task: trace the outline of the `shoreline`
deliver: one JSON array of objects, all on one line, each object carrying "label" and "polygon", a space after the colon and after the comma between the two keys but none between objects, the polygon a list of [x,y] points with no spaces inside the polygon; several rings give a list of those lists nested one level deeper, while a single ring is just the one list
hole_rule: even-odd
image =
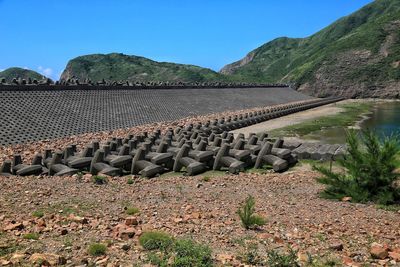
[{"label": "shoreline", "polygon": [[341,113],[346,113],[346,105],[357,104],[370,103],[371,105],[367,112],[363,112],[357,116],[357,118],[350,125],[336,126],[350,129],[361,129],[361,125],[373,115],[373,111],[379,103],[390,102],[396,101],[398,100],[366,99],[348,99],[342,101],[324,106],[278,118],[237,130],[231,132],[235,134],[242,133],[246,135],[253,133],[259,134],[260,133],[267,132],[271,134],[271,136],[280,135],[284,135],[286,140],[291,140],[313,142],[320,142],[320,140],[313,138],[307,138],[307,136],[334,127],[334,125],[326,127],[326,125],[322,125],[318,130],[313,130],[305,134],[298,133],[295,128],[292,134],[275,133],[273,132],[285,131],[285,128],[289,128],[298,126],[301,127],[301,124],[313,124],[314,121],[317,126],[320,120],[327,119],[331,119]]}]

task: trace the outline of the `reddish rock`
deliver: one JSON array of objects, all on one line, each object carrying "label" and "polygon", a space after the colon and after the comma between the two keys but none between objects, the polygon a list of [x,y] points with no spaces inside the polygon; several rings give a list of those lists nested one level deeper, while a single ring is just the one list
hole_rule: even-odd
[{"label": "reddish rock", "polygon": [[309,255],[306,253],[302,253],[300,252],[297,254],[298,260],[299,261],[304,263],[309,261]]},{"label": "reddish rock", "polygon": [[88,224],[88,219],[83,217],[77,216],[73,214],[70,214],[68,217],[68,218],[70,221],[82,224]]},{"label": "reddish rock", "polygon": [[190,217],[192,218],[190,219],[201,219],[201,214],[197,212],[193,212]]},{"label": "reddish rock", "polygon": [[25,255],[23,254],[15,253],[17,254],[13,254],[10,259],[10,260],[14,266],[15,265],[20,264],[25,257]]},{"label": "reddish rock", "polygon": [[333,243],[328,247],[332,250],[342,251],[344,247],[342,243],[340,242],[335,242]]},{"label": "reddish rock", "polygon": [[59,255],[53,254],[43,254],[35,253],[29,258],[29,262],[33,264],[39,264],[39,263],[43,266],[54,266],[66,264],[66,259],[63,257]]},{"label": "reddish rock", "polygon": [[129,216],[131,217],[127,217],[125,220],[125,225],[129,226],[136,225],[134,226],[138,225],[138,221],[136,217],[134,216]]},{"label": "reddish rock", "polygon": [[126,240],[127,239],[133,238],[135,236],[135,232],[136,232],[134,228],[130,227],[123,229],[119,231],[118,236],[119,237],[122,239]]},{"label": "reddish rock", "polygon": [[22,223],[11,223],[7,225],[2,229],[5,231],[11,231],[18,230],[22,230],[24,227]]},{"label": "reddish rock", "polygon": [[390,258],[398,262],[400,262],[400,253],[394,252],[389,252],[388,254]]},{"label": "reddish rock", "polygon": [[183,223],[184,220],[181,218],[176,218],[174,219],[174,223],[180,224],[178,223]]},{"label": "reddish rock", "polygon": [[39,218],[41,219],[38,219],[36,223],[38,227],[46,227],[46,223],[44,219],[43,218]]},{"label": "reddish rock", "polygon": [[346,202],[351,202],[352,201],[352,197],[343,197],[341,200],[341,201]]},{"label": "reddish rock", "polygon": [[370,252],[371,256],[376,259],[382,259],[380,260],[386,259],[389,255],[388,250],[382,246],[378,244],[376,244],[371,247]]},{"label": "reddish rock", "polygon": [[14,264],[9,260],[4,259],[0,259],[0,266],[10,266]]},{"label": "reddish rock", "polygon": [[124,224],[119,224],[114,228],[113,232],[114,232],[113,236],[116,238],[125,239],[123,240],[129,239],[134,237],[136,233],[136,230],[132,227],[130,227]]},{"label": "reddish rock", "polygon": [[232,255],[226,254],[220,254],[218,255],[217,255],[216,259],[223,264],[227,264],[234,260],[236,258]]}]

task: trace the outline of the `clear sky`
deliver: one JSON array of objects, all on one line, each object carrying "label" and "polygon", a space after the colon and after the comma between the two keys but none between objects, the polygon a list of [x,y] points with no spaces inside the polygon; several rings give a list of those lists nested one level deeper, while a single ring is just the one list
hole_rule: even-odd
[{"label": "clear sky", "polygon": [[0,69],[5,69],[12,66],[25,67],[45,74],[57,79],[70,59],[83,54],[120,52],[126,54],[143,56],[154,60],[193,64],[218,70],[226,64],[238,60],[254,49],[266,42],[281,36],[296,37],[306,37],[327,26],[339,18],[354,12],[373,0],[95,0],[0,0]]}]

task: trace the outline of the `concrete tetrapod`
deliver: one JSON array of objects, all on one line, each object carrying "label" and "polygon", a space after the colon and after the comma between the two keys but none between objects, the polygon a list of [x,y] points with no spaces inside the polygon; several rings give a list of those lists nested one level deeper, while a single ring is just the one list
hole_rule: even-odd
[{"label": "concrete tetrapod", "polygon": [[164,172],[164,168],[151,162],[145,160],[145,149],[141,148],[139,149],[138,149],[132,161],[131,169],[131,173],[134,174],[138,174],[144,177],[151,178]]},{"label": "concrete tetrapod", "polygon": [[12,163],[12,173],[15,174],[22,176],[33,175],[41,174],[43,170],[43,168],[37,161],[39,160],[33,160],[35,164],[29,165],[24,164],[23,165],[21,156],[18,154],[19,155],[14,155]]},{"label": "concrete tetrapod", "polygon": [[93,175],[102,174],[112,176],[116,176],[120,175],[121,171],[119,168],[117,168],[113,167],[108,164],[104,163],[104,161],[105,153],[103,149],[98,149],[100,150],[97,150],[91,162],[90,169],[90,173]]},{"label": "concrete tetrapod", "polygon": [[215,158],[214,164],[213,166],[213,170],[221,170],[221,168],[226,167],[227,167],[229,172],[233,174],[236,174],[244,170],[247,164],[234,158],[230,156],[229,155],[230,145],[228,144],[223,144],[221,148],[219,150]]},{"label": "concrete tetrapod", "polygon": [[77,169],[70,168],[70,167],[63,164],[62,165],[62,160],[63,152],[59,151],[58,151],[54,153],[52,157],[48,167],[49,169],[49,175],[60,176],[68,175],[72,175],[80,171]]},{"label": "concrete tetrapod", "polygon": [[204,172],[206,169],[206,165],[203,163],[196,161],[196,160],[189,157],[190,146],[186,144],[181,147],[181,148],[177,155],[176,154],[175,162],[173,167],[173,171],[176,172],[181,171],[182,167],[186,167],[186,173],[190,176],[191,176]]},{"label": "concrete tetrapod", "polygon": [[262,167],[262,165],[266,163],[273,166],[274,171],[279,172],[286,170],[288,167],[288,163],[287,161],[276,156],[271,154],[272,150],[272,144],[268,142],[266,142],[262,147],[257,157],[257,159],[254,168],[258,169]]},{"label": "concrete tetrapod", "polygon": [[11,176],[12,172],[11,174],[11,166],[12,164],[10,160],[6,160],[6,162],[5,160],[0,168],[0,176]]}]

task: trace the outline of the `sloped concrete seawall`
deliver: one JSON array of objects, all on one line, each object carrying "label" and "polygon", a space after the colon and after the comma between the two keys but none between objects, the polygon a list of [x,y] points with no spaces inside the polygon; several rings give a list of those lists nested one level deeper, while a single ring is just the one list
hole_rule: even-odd
[{"label": "sloped concrete seawall", "polygon": [[42,90],[35,88],[35,90],[20,90],[15,85],[13,90],[0,90],[0,145],[4,146],[32,141],[57,138],[85,133],[126,128],[149,123],[175,120],[191,116],[260,107],[312,99],[312,97],[299,93],[287,87],[253,88],[203,88],[181,89],[112,89],[108,90],[92,88],[88,90],[50,90],[46,87]]}]

